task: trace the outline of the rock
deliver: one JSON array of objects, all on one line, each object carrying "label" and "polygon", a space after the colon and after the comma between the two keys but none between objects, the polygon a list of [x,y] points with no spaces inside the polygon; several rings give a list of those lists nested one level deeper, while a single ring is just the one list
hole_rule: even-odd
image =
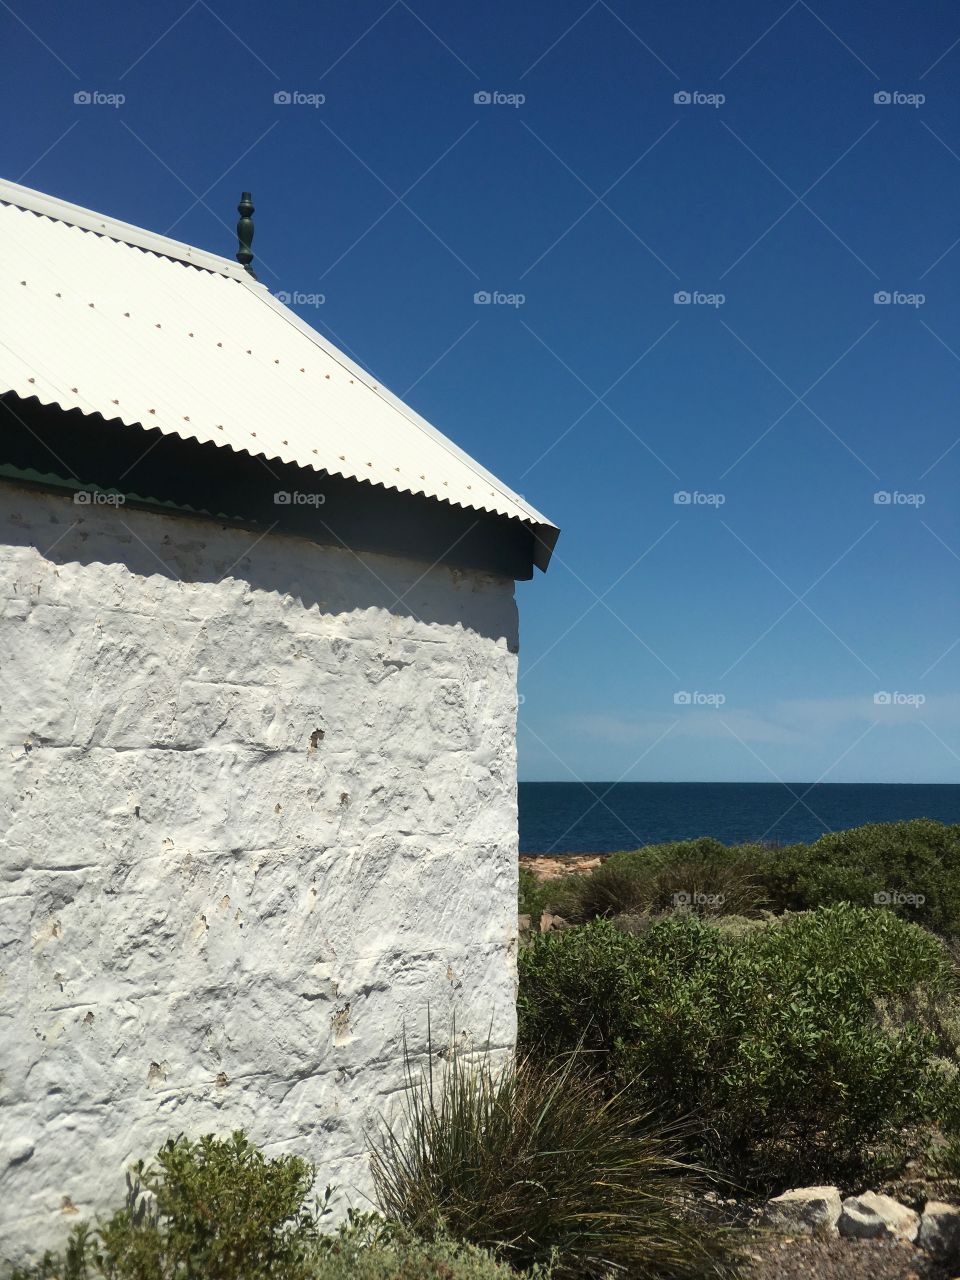
[{"label": "rock", "polygon": [[859,1239],[891,1238],[912,1242],[916,1239],[920,1225],[919,1215],[892,1197],[869,1191],[860,1196],[849,1197],[843,1201],[842,1211],[838,1224],[839,1235]]},{"label": "rock", "polygon": [[917,1243],[923,1249],[939,1259],[952,1263],[960,1261],[960,1208],[940,1201],[928,1201],[922,1215]]},{"label": "rock", "polygon": [[833,1186],[813,1186],[789,1190],[767,1203],[763,1215],[763,1225],[784,1234],[810,1234],[820,1237],[829,1237],[838,1235],[837,1225],[842,1209],[841,1199],[838,1189]]},{"label": "rock", "polygon": [[519,859],[520,865],[529,869],[540,881],[549,881],[570,875],[585,874],[599,867],[608,855],[591,855],[569,854],[553,856],[520,854]]},{"label": "rock", "polygon": [[541,915],[539,925],[539,929],[540,933],[546,933],[566,929],[571,927],[568,921],[560,916],[545,911]]}]

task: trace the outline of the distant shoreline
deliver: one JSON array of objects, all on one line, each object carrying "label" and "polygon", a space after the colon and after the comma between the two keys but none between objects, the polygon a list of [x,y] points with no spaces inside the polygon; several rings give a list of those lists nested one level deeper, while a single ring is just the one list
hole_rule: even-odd
[{"label": "distant shoreline", "polygon": [[929,818],[949,825],[960,824],[960,783],[652,783],[520,782],[518,787],[519,845],[522,854],[573,854],[590,856],[709,836],[728,846],[749,843],[784,845],[814,842],[824,834],[870,824]]},{"label": "distant shoreline", "polygon": [[[953,787],[960,788],[960,782],[904,781],[848,781],[816,782],[792,780],[777,781],[763,780],[623,780],[616,781],[580,779],[575,785],[590,787],[657,787],[666,786],[689,787],[737,787],[752,786],[775,788],[819,788],[875,787],[879,788],[900,787],[928,787],[932,788]],[[524,787],[537,786],[550,786],[567,787],[572,784],[567,780],[527,780],[520,779],[517,784]]]}]

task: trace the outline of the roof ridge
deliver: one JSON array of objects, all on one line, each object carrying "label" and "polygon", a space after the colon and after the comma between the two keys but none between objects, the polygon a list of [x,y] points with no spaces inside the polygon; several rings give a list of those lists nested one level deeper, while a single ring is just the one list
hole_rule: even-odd
[{"label": "roof ridge", "polygon": [[[0,275],[0,290],[11,323],[10,346],[0,347],[0,388],[69,410],[74,408],[245,453],[310,468],[523,522],[535,533],[534,563],[545,569],[558,533],[553,523],[293,310],[238,263],[0,179],[0,217],[15,259]],[[54,373],[42,371],[51,341],[58,353]],[[161,378],[155,372],[165,360],[169,371]],[[243,294],[223,294],[240,283]],[[165,262],[195,269],[173,271]]]},{"label": "roof ridge", "polygon": [[247,274],[239,263],[138,226],[106,216],[96,211],[68,202],[8,180],[0,179],[0,202],[155,254],[237,280],[247,278]]}]

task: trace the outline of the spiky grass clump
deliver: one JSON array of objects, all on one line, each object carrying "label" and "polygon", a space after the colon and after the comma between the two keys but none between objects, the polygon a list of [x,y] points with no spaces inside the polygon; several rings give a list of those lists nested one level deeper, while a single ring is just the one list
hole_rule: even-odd
[{"label": "spiky grass clump", "polygon": [[444,1233],[487,1249],[518,1268],[550,1262],[557,1277],[600,1277],[612,1274],[678,1280],[729,1274],[729,1238],[684,1215],[691,1173],[676,1160],[676,1134],[655,1127],[620,1094],[604,1098],[591,1080],[581,1054],[574,1054],[546,1067],[529,1060],[497,1068],[488,1058],[473,1064],[455,1056],[441,1070],[419,1069],[407,1058],[407,1086],[399,1117],[383,1124],[372,1149],[373,1173],[381,1210],[428,1239]]}]

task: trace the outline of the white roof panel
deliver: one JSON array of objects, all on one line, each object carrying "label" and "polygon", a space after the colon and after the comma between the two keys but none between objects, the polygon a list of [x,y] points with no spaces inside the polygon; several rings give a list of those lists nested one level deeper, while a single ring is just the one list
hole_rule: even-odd
[{"label": "white roof panel", "polygon": [[538,533],[536,563],[545,568],[557,534],[556,527],[297,317],[236,263],[12,184],[0,182],[0,391],[172,434],[424,496],[522,521]]}]

